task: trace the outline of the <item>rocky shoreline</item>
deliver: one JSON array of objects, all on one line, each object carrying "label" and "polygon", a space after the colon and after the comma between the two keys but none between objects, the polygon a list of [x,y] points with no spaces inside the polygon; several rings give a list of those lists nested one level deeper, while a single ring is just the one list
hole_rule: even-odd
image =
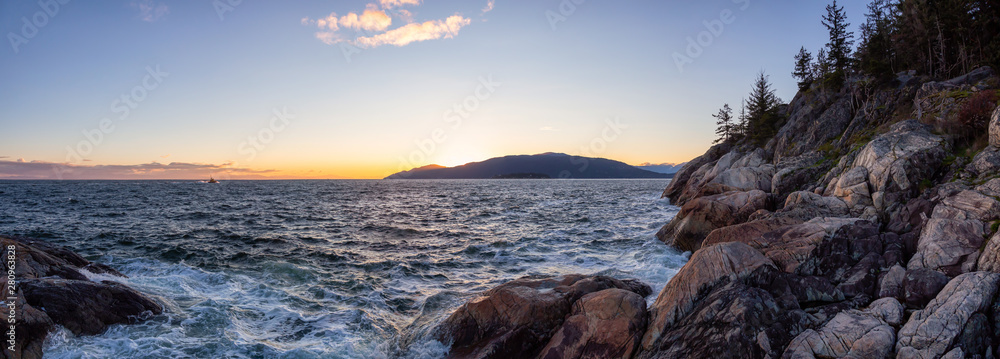
[{"label": "rocky shoreline", "polygon": [[[106,280],[98,282],[90,280],[83,272],[124,278],[124,275],[105,265],[91,262],[67,249],[43,241],[20,237],[0,237],[0,242],[6,253],[13,247],[15,288],[14,294],[10,295],[5,287],[5,297],[15,298],[14,351],[10,350],[9,334],[5,335],[5,344],[0,359],[34,359],[43,357],[42,349],[46,338],[59,325],[77,335],[98,335],[113,324],[132,324],[149,318],[162,312],[164,307],[156,300],[117,282]],[[6,313],[11,310],[9,304],[5,308],[4,322],[8,323]],[[9,269],[9,254],[5,254],[5,267]]]},{"label": "rocky shoreline", "polygon": [[839,93],[815,86],[799,93],[783,111],[787,119],[775,137],[762,147],[741,143],[724,143],[713,147],[679,171],[663,195],[683,209],[657,235],[667,244],[692,253],[690,260],[662,290],[653,305],[645,309],[641,290],[600,277],[521,278],[482,294],[460,308],[435,331],[439,339],[452,345],[451,358],[494,358],[511,357],[568,358],[993,358],[1000,343],[1000,233],[1000,107],[993,111],[986,149],[956,149],[955,135],[947,129],[970,94],[998,89],[1000,81],[987,66],[955,79],[940,82],[902,72],[891,86],[872,87],[862,79],[853,79]]}]

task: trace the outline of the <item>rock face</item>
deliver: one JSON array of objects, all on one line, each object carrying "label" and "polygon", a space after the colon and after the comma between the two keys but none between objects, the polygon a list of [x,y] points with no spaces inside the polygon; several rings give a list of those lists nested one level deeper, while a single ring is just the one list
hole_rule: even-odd
[{"label": "rock face", "polygon": [[984,231],[982,222],[975,220],[959,220],[953,219],[931,218],[927,223],[922,232],[918,244],[917,252],[909,262],[907,268],[911,269],[922,268],[938,270],[955,275],[972,271],[975,267],[983,241]]},{"label": "rock face", "polygon": [[988,130],[989,132],[989,145],[1000,149],[1000,105],[994,111],[992,115]]},{"label": "rock face", "polygon": [[18,335],[16,345],[21,355],[17,356],[5,349],[2,358],[42,358],[42,344],[49,332],[55,329],[55,325],[61,325],[77,335],[92,335],[101,333],[111,325],[135,323],[162,312],[162,306],[148,297],[122,284],[111,281],[94,282],[87,279],[83,271],[121,277],[125,276],[104,265],[90,262],[70,250],[41,241],[18,237],[12,238],[0,237],[0,243],[3,247],[14,246],[16,255],[15,275],[19,280],[17,291],[16,314],[19,319],[16,329]]},{"label": "rock face", "polygon": [[948,283],[940,293],[922,310],[914,312],[907,323],[899,330],[896,350],[899,358],[938,358],[952,349],[953,344],[976,313],[984,313],[989,309],[997,290],[1000,274],[985,272],[974,272],[960,275]]},{"label": "rock face", "polygon": [[898,326],[903,318],[903,306],[893,298],[884,298],[871,304],[870,308],[863,311],[851,310],[840,312],[833,319],[818,330],[807,329],[792,340],[782,357],[789,359],[840,358],[885,358],[893,349],[895,342],[895,329],[891,326]]},{"label": "rock face", "polygon": [[752,213],[767,207],[767,194],[757,189],[747,192],[728,192],[721,194],[698,198],[685,204],[676,217],[659,231],[657,236],[666,243],[684,251],[694,251],[701,247],[702,242],[712,230],[745,221]]},{"label": "rock face", "polygon": [[805,221],[818,217],[847,217],[850,213],[850,209],[846,203],[842,200],[834,197],[825,197],[811,192],[803,191],[798,191],[790,194],[787,198],[784,207],[776,213],[784,217],[794,218]]},{"label": "rock face", "polygon": [[573,305],[570,315],[549,342],[538,357],[543,359],[578,358],[631,358],[638,348],[647,323],[646,303],[644,297],[629,291],[618,289],[609,289],[585,295]]},{"label": "rock face", "polygon": [[978,270],[983,271],[987,271],[1000,273],[1000,231],[996,234],[994,234],[987,244],[982,254],[979,259]]},{"label": "rock face", "polygon": [[[449,358],[494,358],[529,357],[538,354],[558,330],[578,300],[586,295],[610,289],[623,289],[637,294],[641,298],[651,293],[651,289],[644,284],[599,276],[568,275],[556,277],[525,277],[506,283],[488,291],[464,304],[436,329],[436,336],[441,342],[452,343]],[[633,313],[624,309],[615,315],[619,302],[607,299],[616,295],[621,299],[626,298],[614,292],[591,298],[580,307],[582,317],[574,320],[559,339],[561,344],[554,344],[550,352],[554,355],[569,352],[596,350],[587,346],[589,342],[577,343],[583,334],[575,331],[580,329],[594,330],[588,325],[601,322],[621,324],[640,321],[638,312]],[[620,334],[606,336],[590,334],[595,343],[617,343]],[[613,303],[616,307],[598,308]]]},{"label": "rock face", "polygon": [[772,262],[750,246],[737,242],[730,242],[704,248],[696,252],[685,266],[671,279],[652,306],[650,325],[643,339],[643,347],[648,350],[659,342],[663,331],[674,325],[692,310],[696,297],[700,291],[724,278],[739,278],[747,275],[761,266],[773,266]]},{"label": "rock face", "polygon": [[929,302],[938,295],[938,294],[949,281],[949,278],[940,272],[928,269],[918,268],[905,271],[902,283],[904,303],[910,308],[922,308]]}]

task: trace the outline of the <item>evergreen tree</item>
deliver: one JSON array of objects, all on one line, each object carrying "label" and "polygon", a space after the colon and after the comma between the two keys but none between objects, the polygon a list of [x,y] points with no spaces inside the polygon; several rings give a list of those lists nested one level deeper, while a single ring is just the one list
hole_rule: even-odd
[{"label": "evergreen tree", "polygon": [[842,6],[837,6],[836,0],[831,4],[826,7],[827,15],[823,16],[823,25],[828,29],[830,42],[826,45],[828,51],[827,55],[834,68],[834,82],[838,84],[842,82],[850,65],[851,48],[854,43],[853,36],[853,32],[846,31],[850,25],[847,21],[846,14]]},{"label": "evergreen tree", "polygon": [[826,50],[821,48],[818,52],[815,63],[813,65],[813,78],[818,80],[822,80],[830,75],[832,66],[826,54]]},{"label": "evergreen tree", "polygon": [[894,10],[897,5],[891,0],[873,0],[868,6],[865,23],[861,25],[861,32],[860,43],[857,54],[859,70],[884,81],[890,79],[893,73],[892,66],[893,57],[891,31],[894,24]]},{"label": "evergreen tree", "polygon": [[803,46],[795,57],[795,66],[792,74],[794,78],[799,80],[798,85],[800,90],[804,91],[808,89],[814,79],[813,74],[812,54],[807,51]]},{"label": "evergreen tree", "polygon": [[717,127],[716,131],[717,137],[713,143],[728,142],[734,139],[735,131],[735,125],[732,120],[732,110],[728,104],[725,104],[719,111],[718,113],[712,115],[716,120]]},{"label": "evergreen tree", "polygon": [[761,70],[751,92],[747,105],[747,116],[748,132],[747,136],[757,144],[762,145],[777,133],[777,127],[780,117],[777,110],[780,103],[770,83],[767,75]]}]

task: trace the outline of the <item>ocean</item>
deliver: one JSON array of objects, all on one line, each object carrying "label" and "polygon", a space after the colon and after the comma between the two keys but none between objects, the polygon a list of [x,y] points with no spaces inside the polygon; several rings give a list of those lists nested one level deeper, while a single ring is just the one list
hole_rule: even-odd
[{"label": "ocean", "polygon": [[0,181],[0,234],[35,237],[68,247],[91,260],[111,265],[130,278],[93,276],[124,283],[165,303],[165,313],[136,325],[114,326],[101,335],[77,337],[64,330],[51,335],[45,345],[46,358],[441,358],[447,347],[429,337],[430,329],[473,295],[520,276],[580,273],[639,279],[654,287],[649,303],[688,258],[655,239],[654,233],[680,210],[659,196],[670,180],[332,180],[328,181],[227,181],[217,185],[191,181]]}]

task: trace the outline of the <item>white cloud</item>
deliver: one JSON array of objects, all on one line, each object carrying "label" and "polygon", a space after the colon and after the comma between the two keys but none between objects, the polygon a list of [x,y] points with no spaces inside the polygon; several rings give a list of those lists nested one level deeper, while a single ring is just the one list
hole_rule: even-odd
[{"label": "white cloud", "polygon": [[362,47],[371,48],[386,45],[404,46],[413,42],[431,40],[445,38],[452,38],[457,35],[460,29],[465,26],[470,24],[471,20],[456,14],[444,20],[439,20],[427,21],[423,23],[414,23],[376,35],[367,37],[360,37],[355,40],[355,44]]},{"label": "white cloud", "polygon": [[495,5],[495,0],[489,0],[486,6],[482,10],[482,14],[484,14],[493,10]]},{"label": "white cloud", "polygon": [[152,0],[141,0],[139,1],[134,1],[129,5],[133,8],[139,11],[138,17],[142,20],[148,22],[154,22],[170,12],[166,4],[161,3],[157,3]]}]

